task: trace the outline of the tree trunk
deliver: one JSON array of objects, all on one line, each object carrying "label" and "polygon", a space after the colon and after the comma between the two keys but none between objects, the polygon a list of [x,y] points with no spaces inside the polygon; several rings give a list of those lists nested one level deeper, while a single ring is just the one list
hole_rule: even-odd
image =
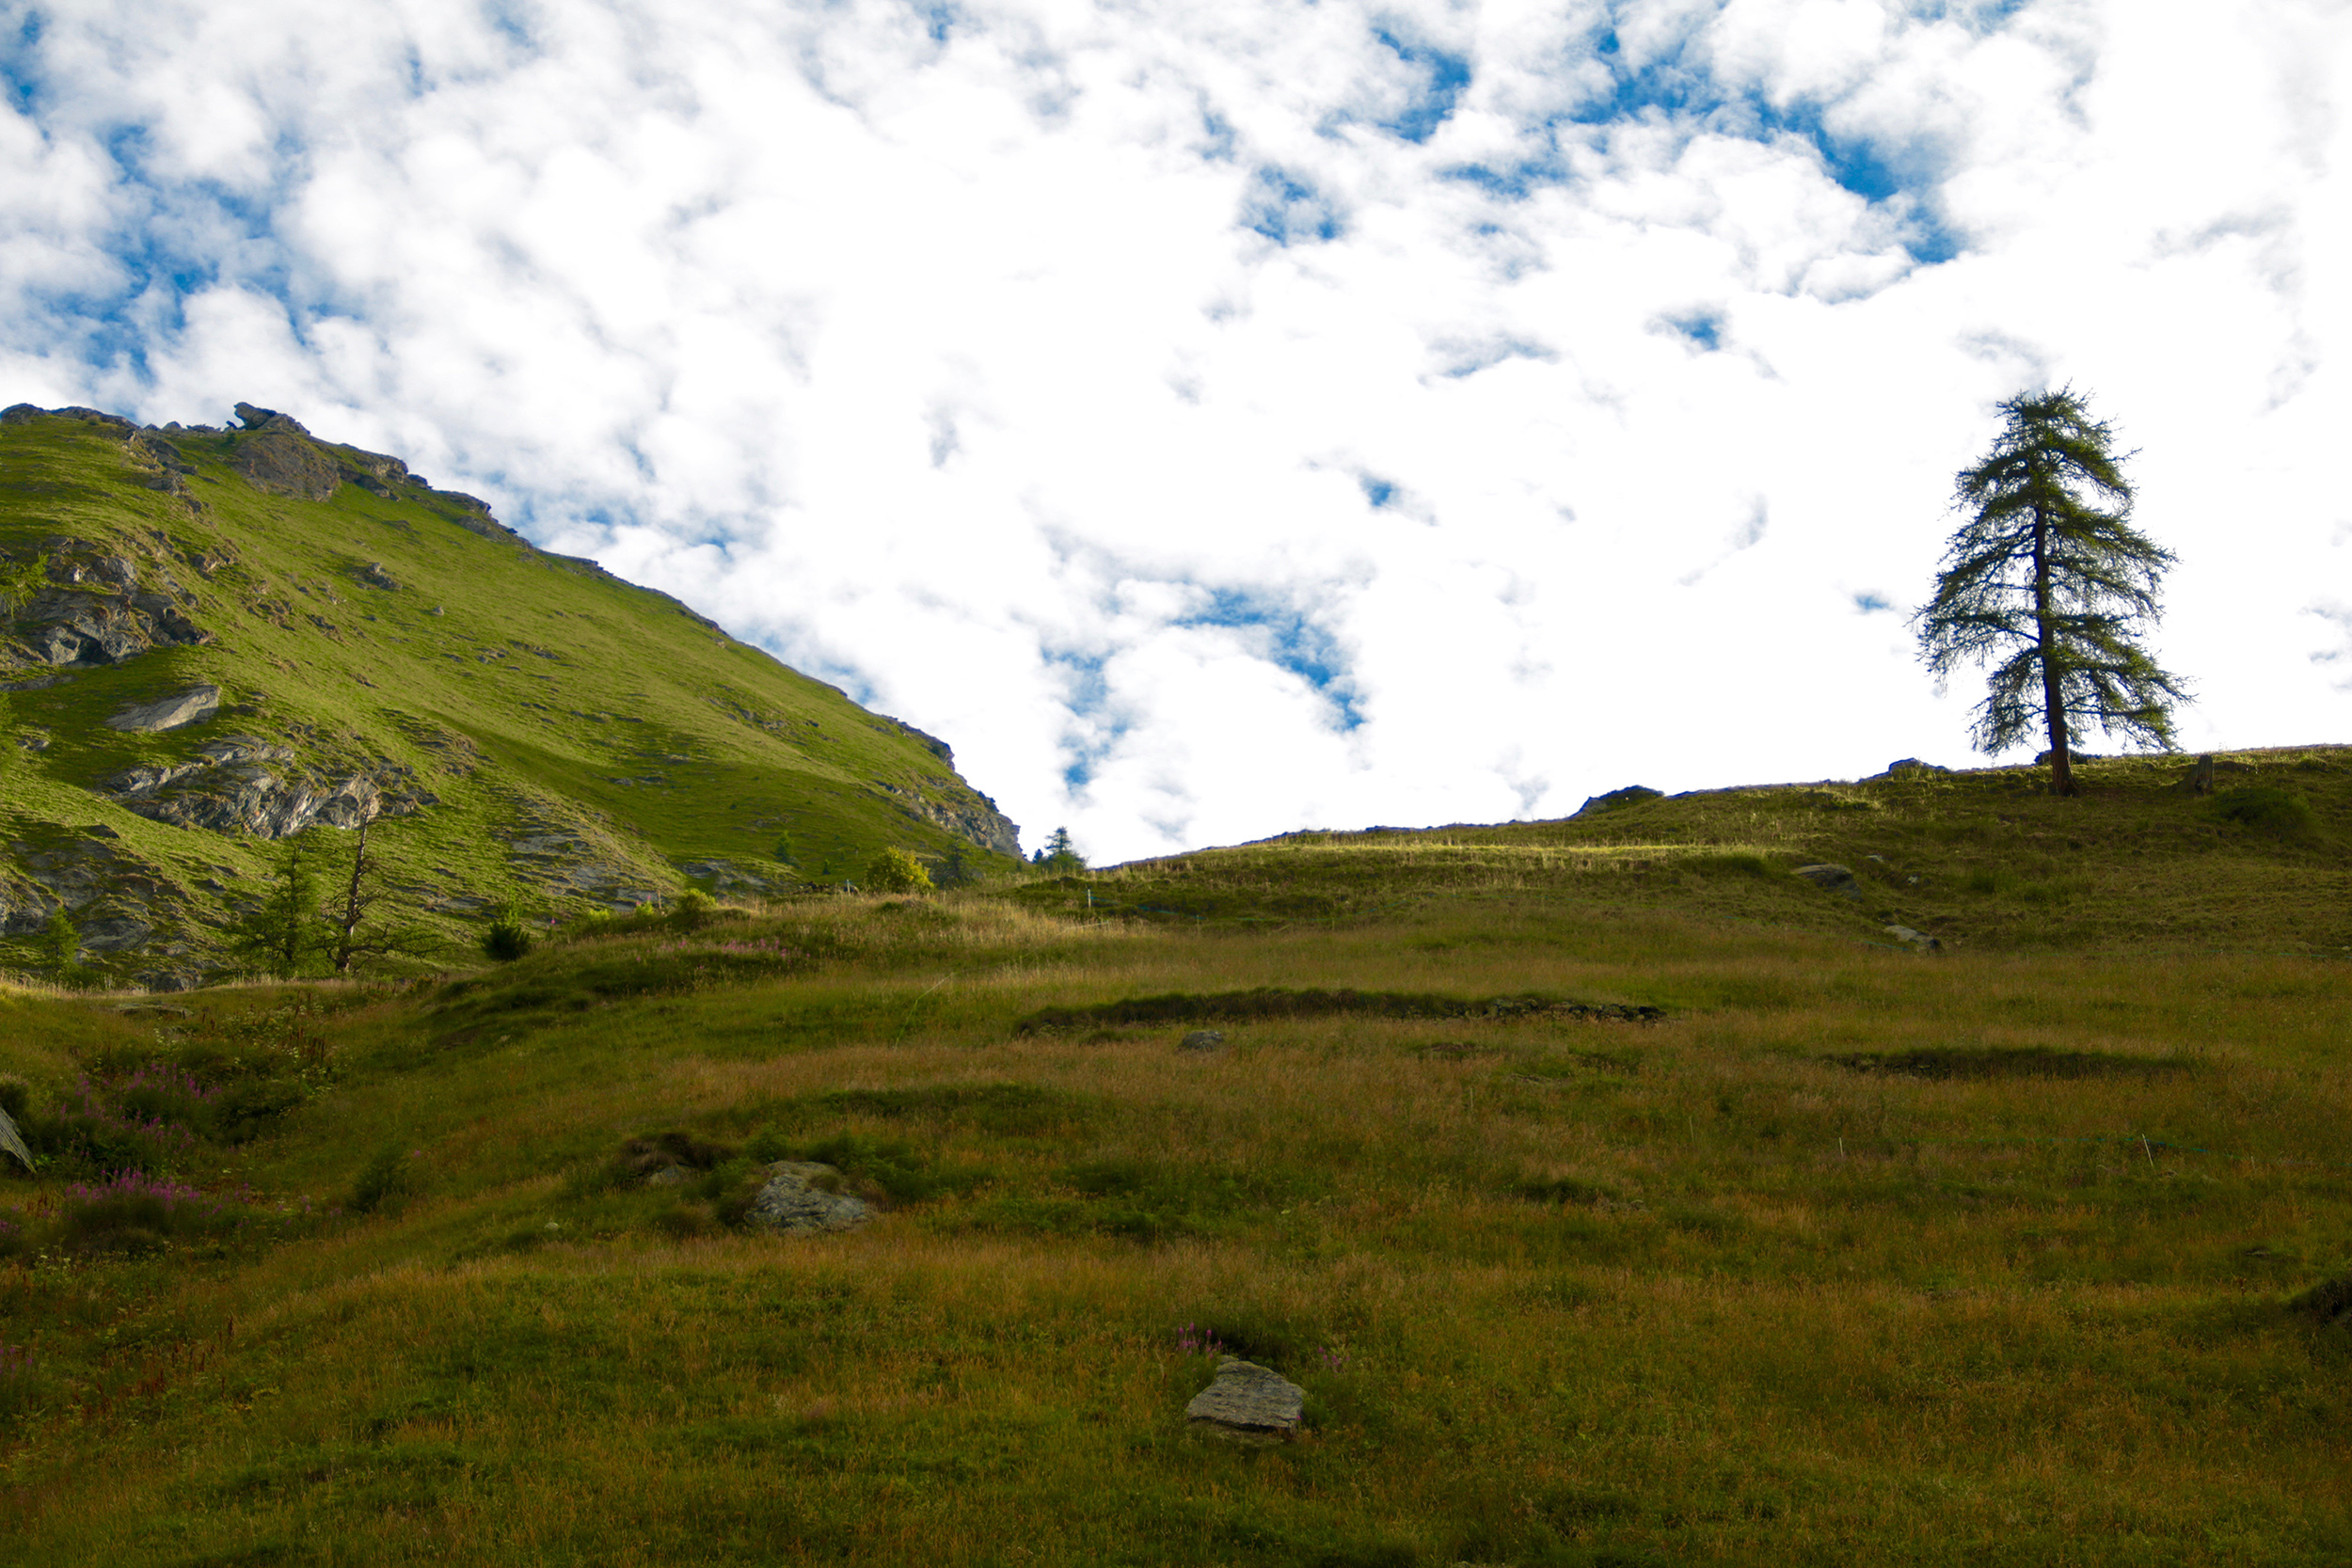
[{"label": "tree trunk", "polygon": [[363,875],[366,868],[366,841],[370,819],[363,817],[358,833],[344,911],[335,954],[335,972],[340,974],[346,973],[355,948],[355,933],[362,914],[361,891]]},{"label": "tree trunk", "polygon": [[2058,671],[2051,604],[2048,556],[2047,517],[2039,501],[2034,508],[2035,609],[2049,747],[2051,794],[2071,798],[2078,793],[2071,769],[2069,737]]}]

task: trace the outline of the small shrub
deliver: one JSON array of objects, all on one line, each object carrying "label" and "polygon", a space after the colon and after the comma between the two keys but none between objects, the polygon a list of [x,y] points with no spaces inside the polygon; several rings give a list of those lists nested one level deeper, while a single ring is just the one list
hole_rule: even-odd
[{"label": "small shrub", "polygon": [[1747,877],[1761,880],[1777,879],[1777,874],[1772,864],[1762,855],[1750,852],[1724,852],[1692,856],[1687,863],[1691,869],[1702,875]]},{"label": "small shrub", "polygon": [[672,1206],[657,1216],[654,1222],[656,1227],[675,1238],[683,1240],[708,1234],[716,1227],[717,1220],[709,1208],[698,1204],[681,1203]]},{"label": "small shrub", "polygon": [[680,895],[668,920],[674,928],[682,932],[695,931],[709,924],[719,914],[718,906],[711,896],[698,889],[690,888]]},{"label": "small shrub", "polygon": [[421,1151],[404,1151],[394,1146],[379,1152],[358,1175],[346,1200],[346,1206],[355,1212],[365,1213],[395,1209],[421,1185],[421,1171],[416,1167]]},{"label": "small shrub", "polygon": [[883,848],[867,863],[865,873],[865,885],[868,891],[880,893],[912,893],[930,890],[933,885],[930,873],[909,851],[893,847]]},{"label": "small shrub", "polygon": [[525,957],[532,948],[532,938],[516,911],[510,907],[497,913],[485,930],[480,944],[485,956],[498,962],[510,962]]},{"label": "small shrub", "polygon": [[2214,810],[2223,820],[2284,838],[2310,837],[2316,826],[2315,815],[2306,799],[2272,786],[2255,785],[2231,789],[2214,797]]}]

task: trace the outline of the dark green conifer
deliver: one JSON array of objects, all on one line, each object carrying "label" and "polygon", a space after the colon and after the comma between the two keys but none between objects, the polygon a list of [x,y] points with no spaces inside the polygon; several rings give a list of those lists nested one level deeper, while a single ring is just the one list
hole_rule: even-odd
[{"label": "dark green conifer", "polygon": [[1956,478],[1956,505],[1967,517],[1947,546],[1932,600],[1915,615],[1923,659],[1940,682],[1959,664],[1992,663],[1988,692],[1973,725],[1975,743],[1988,754],[2009,749],[2040,728],[2047,734],[2053,794],[2077,794],[2070,761],[2074,736],[2090,724],[2169,750],[2176,749],[2170,705],[2187,698],[2180,679],[2158,667],[2137,640],[2161,615],[2156,593],[2174,558],[2130,525],[2134,498],[2108,422],[2091,420],[2083,399],[2066,388],[2015,396],[1999,405],[2008,421],[1986,457]]},{"label": "dark green conifer", "polygon": [[327,934],[317,913],[319,899],[315,876],[306,860],[304,841],[298,836],[285,840],[284,854],[274,888],[261,907],[241,918],[228,931],[231,950],[281,978],[293,978],[301,974],[325,945]]}]

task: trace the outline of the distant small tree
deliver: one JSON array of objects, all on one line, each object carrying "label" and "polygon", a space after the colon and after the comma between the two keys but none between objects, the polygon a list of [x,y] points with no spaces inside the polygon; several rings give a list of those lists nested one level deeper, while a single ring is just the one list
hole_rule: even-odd
[{"label": "distant small tree", "polygon": [[1075,849],[1070,832],[1066,827],[1057,827],[1042,848],[1033,855],[1032,863],[1045,870],[1066,874],[1087,869],[1087,861]]},{"label": "distant small tree", "polygon": [[380,864],[368,847],[372,818],[362,820],[355,838],[349,872],[339,897],[329,900],[326,911],[326,935],[322,944],[336,974],[347,974],[356,960],[402,955],[421,956],[437,944],[432,933],[418,926],[387,923],[377,912],[390,896],[383,882]]},{"label": "distant small tree", "polygon": [[911,893],[930,890],[934,886],[930,873],[912,853],[902,848],[894,847],[882,849],[869,862],[864,873],[866,891],[887,893]]},{"label": "distant small tree", "polygon": [[0,565],[0,612],[12,616],[24,603],[47,585],[47,573],[51,557],[45,552],[36,552],[27,562]]},{"label": "distant small tree", "polygon": [[296,977],[325,945],[326,934],[318,917],[319,894],[302,836],[288,837],[272,890],[261,907],[234,922],[227,930],[230,950],[280,978]]},{"label": "distant small tree", "polygon": [[982,879],[980,872],[972,863],[964,846],[960,842],[952,842],[946,851],[934,881],[942,888],[950,889],[976,884]]},{"label": "distant small tree", "polygon": [[1999,406],[2007,421],[1985,458],[1956,476],[1956,505],[1967,517],[1949,542],[1931,601],[1914,616],[1923,660],[1940,682],[1962,663],[1993,663],[1988,694],[1974,723],[1975,743],[1987,754],[2008,750],[2040,727],[2047,734],[2052,794],[2076,795],[2070,753],[2078,727],[2092,724],[2169,750],[2176,749],[2170,705],[2187,698],[2180,680],[2157,666],[2137,640],[2161,616],[2156,592],[2174,557],[2130,526],[2134,499],[2109,423],[2090,419],[2084,399],[2068,389],[2014,396]]},{"label": "distant small tree", "polygon": [[60,904],[44,924],[40,945],[52,961],[61,968],[71,965],[78,955],[80,941],[78,932],[70,920],[64,906]]}]

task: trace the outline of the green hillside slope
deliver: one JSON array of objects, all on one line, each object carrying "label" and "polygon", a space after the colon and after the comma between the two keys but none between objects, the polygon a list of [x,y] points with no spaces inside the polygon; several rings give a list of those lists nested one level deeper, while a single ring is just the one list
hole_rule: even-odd
[{"label": "green hillside slope", "polygon": [[961,844],[978,865],[1018,855],[1016,828],[956,774],[947,746],[788,669],[672,600],[580,561],[537,551],[470,497],[432,488],[396,459],[316,440],[288,417],[240,404],[241,429],[147,429],[92,411],[14,407],[0,419],[0,572],[14,583],[0,626],[0,965],[39,970],[45,960],[28,941],[62,906],[77,929],[85,962],[116,978],[178,986],[218,968],[215,929],[258,896],[290,833],[377,821],[371,837],[405,903],[445,925],[497,905],[633,908],[695,883],[719,893],[779,893],[856,878],[875,849],[898,845],[934,863]]},{"label": "green hillside slope", "polygon": [[[1136,863],[1089,878],[1027,884],[1015,895],[1038,909],[1229,925],[1336,922],[1385,917],[1439,902],[1480,923],[1505,908],[1678,913],[1801,929],[1868,942],[1902,944],[1888,927],[1915,930],[1951,950],[2071,951],[2175,949],[2346,953],[2352,942],[2352,746],[2316,745],[2214,754],[2209,790],[2196,787],[2197,760],[2147,755],[2080,763],[2081,798],[2053,799],[2042,768],[1899,768],[1868,780],[1758,786],[1597,800],[1574,817],[1555,821],[1290,833],[1267,841]],[[1833,869],[1809,880],[1799,868],[1825,864]]]}]

